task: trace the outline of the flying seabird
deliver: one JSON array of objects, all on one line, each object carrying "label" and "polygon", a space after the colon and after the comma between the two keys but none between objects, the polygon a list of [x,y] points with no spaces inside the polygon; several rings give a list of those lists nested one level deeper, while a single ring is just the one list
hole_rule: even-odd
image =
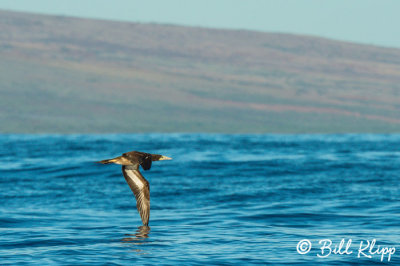
[{"label": "flying seabird", "polygon": [[130,187],[132,191],[135,196],[137,203],[137,209],[141,217],[144,226],[148,226],[150,213],[150,193],[149,184],[147,180],[143,177],[139,170],[139,166],[140,164],[145,171],[151,169],[152,161],[169,160],[173,159],[166,156],[155,154],[146,153],[137,151],[132,151],[123,154],[123,155],[112,159],[108,159],[100,161],[97,163],[108,164],[113,163],[122,165],[122,171],[125,179]]}]

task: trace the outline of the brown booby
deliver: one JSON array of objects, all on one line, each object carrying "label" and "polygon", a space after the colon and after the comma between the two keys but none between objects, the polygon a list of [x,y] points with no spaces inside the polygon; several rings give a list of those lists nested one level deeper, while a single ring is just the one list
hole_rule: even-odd
[{"label": "brown booby", "polygon": [[118,157],[112,159],[108,159],[100,161],[97,163],[108,164],[113,163],[122,165],[122,170],[124,177],[131,189],[136,199],[137,203],[137,209],[141,217],[144,226],[148,226],[150,213],[150,193],[149,184],[147,180],[143,177],[139,170],[139,164],[145,170],[151,169],[152,161],[169,160],[173,159],[166,156],[135,151],[124,153],[124,154]]}]

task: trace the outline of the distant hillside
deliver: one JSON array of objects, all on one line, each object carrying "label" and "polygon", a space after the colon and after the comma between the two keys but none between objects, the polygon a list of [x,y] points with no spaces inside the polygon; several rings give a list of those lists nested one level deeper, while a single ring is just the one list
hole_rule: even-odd
[{"label": "distant hillside", "polygon": [[400,132],[400,50],[335,41],[314,37],[246,31],[222,30],[164,25],[128,23],[0,11],[0,133],[95,133],[118,132],[215,132],[238,133],[315,133],[366,132]]}]

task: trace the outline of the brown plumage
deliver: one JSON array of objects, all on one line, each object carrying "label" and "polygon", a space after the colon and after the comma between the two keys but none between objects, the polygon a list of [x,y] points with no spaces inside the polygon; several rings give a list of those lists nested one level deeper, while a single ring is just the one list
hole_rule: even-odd
[{"label": "brown plumage", "polygon": [[137,209],[141,217],[143,225],[148,226],[150,213],[150,189],[148,181],[143,177],[139,170],[139,164],[145,170],[149,170],[151,167],[153,161],[165,160],[169,160],[173,159],[162,155],[145,153],[144,152],[132,151],[133,152],[128,152],[118,157],[112,159],[108,159],[100,161],[97,163],[108,164],[113,163],[122,165],[122,171],[125,179],[130,187],[132,191],[135,196],[137,203]]}]

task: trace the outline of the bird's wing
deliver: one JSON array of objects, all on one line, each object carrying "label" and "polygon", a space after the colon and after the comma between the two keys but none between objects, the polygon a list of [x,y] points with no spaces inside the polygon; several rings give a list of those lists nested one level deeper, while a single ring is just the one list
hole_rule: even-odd
[{"label": "bird's wing", "polygon": [[137,168],[133,168],[128,166],[122,166],[122,170],[124,177],[131,189],[135,196],[137,203],[137,208],[142,220],[143,225],[147,226],[149,221],[150,211],[150,199],[149,184],[147,180],[143,177]]}]

